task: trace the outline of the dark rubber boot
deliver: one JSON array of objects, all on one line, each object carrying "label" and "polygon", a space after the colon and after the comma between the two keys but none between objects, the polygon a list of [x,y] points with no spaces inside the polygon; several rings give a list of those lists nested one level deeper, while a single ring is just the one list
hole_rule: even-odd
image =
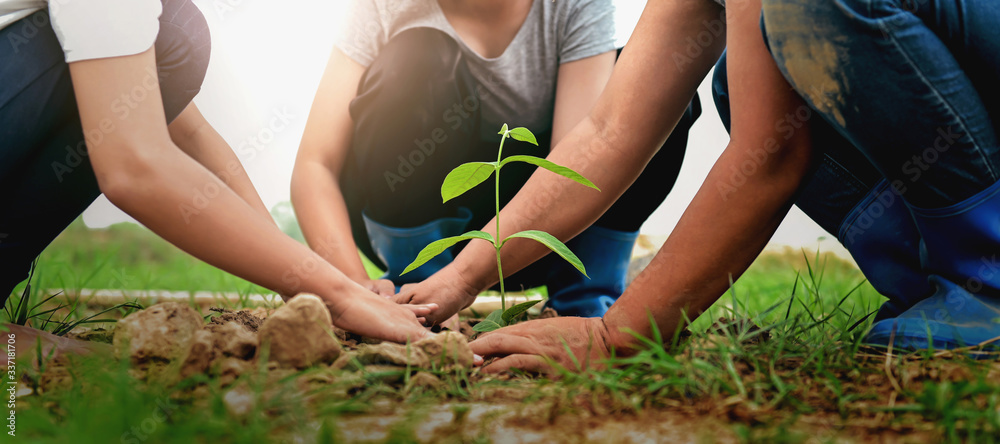
[{"label": "dark rubber boot", "polygon": [[868,338],[870,343],[887,344],[893,337],[894,347],[906,349],[950,349],[977,345],[1000,338],[1000,226],[1000,182],[969,199],[948,207],[930,210],[910,207],[921,236],[921,262],[935,290],[930,297],[919,302],[895,318],[883,320],[873,325]]},{"label": "dark rubber boot", "polygon": [[376,222],[363,213],[365,224],[372,248],[379,258],[387,267],[387,271],[383,278],[391,280],[398,286],[408,283],[421,282],[454,260],[454,253],[450,250],[443,253],[401,278],[400,273],[416,258],[418,253],[430,243],[443,238],[463,234],[472,217],[471,211],[465,208],[459,208],[458,214],[454,217],[439,219],[417,227],[409,228],[390,227]]},{"label": "dark rubber boot", "polygon": [[896,316],[932,294],[933,289],[921,267],[919,254],[920,236],[908,206],[889,186],[884,179],[876,185],[862,201],[845,217],[838,234],[838,238],[850,252],[861,270],[874,288],[889,299],[880,309],[875,318],[875,322]]},{"label": "dark rubber boot", "polygon": [[627,273],[638,232],[625,232],[592,226],[570,241],[567,245],[582,261],[590,277],[589,279],[569,264],[559,260],[547,284],[549,295],[548,306],[556,310],[561,316],[602,317],[610,307],[625,290]]}]

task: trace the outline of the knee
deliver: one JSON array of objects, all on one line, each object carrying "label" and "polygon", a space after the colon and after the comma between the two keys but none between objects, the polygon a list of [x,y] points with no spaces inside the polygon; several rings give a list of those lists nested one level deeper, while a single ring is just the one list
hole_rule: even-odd
[{"label": "knee", "polygon": [[160,29],[155,46],[161,92],[168,121],[177,116],[199,92],[208,67],[211,51],[211,38],[207,22],[198,8],[189,0],[163,0],[163,12],[160,19]]},{"label": "knee", "polygon": [[457,43],[452,37],[439,30],[427,28],[418,28],[405,31],[397,35],[384,46],[370,67],[368,77],[372,79],[377,78],[381,85],[406,89],[452,77],[451,73],[462,56]]},{"label": "knee", "polygon": [[713,99],[719,116],[728,132],[731,128],[730,124],[731,122],[730,101],[728,89],[727,68],[727,57],[725,52],[715,66],[712,82],[712,87]]}]

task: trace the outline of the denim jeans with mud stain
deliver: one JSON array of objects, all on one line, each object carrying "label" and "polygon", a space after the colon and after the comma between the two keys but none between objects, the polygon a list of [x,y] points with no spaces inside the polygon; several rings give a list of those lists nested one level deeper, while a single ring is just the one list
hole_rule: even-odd
[{"label": "denim jeans with mud stain", "polygon": [[869,170],[873,168],[913,207],[936,208],[958,203],[988,188],[1000,179],[1000,142],[997,135],[1000,118],[1000,3],[993,0],[763,0],[762,29],[776,63],[793,87],[842,138],[824,139],[822,149],[837,159],[837,152],[856,148],[868,162],[841,163],[855,178],[872,177]]},{"label": "denim jeans with mud stain", "polygon": [[[44,9],[0,30],[0,104],[0,303],[6,300],[14,286],[27,278],[30,264],[54,238],[101,194],[90,163],[67,63],[47,13]],[[210,37],[207,23],[198,8],[189,0],[162,0],[163,6],[155,48],[159,84],[167,122],[174,120],[200,90],[209,61]],[[90,140],[104,136],[91,134]]]}]

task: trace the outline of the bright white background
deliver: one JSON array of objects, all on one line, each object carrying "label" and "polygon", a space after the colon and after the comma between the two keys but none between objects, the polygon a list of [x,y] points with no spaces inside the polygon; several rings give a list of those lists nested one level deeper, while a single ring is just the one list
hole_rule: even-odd
[{"label": "bright white background", "polygon": [[[217,130],[237,151],[268,208],[288,200],[291,170],[311,102],[341,20],[346,0],[285,0],[278,2],[255,0],[195,0],[211,25],[213,44],[212,59],[202,91],[194,101]],[[729,139],[716,113],[708,79],[699,90],[704,112],[692,130],[683,169],[677,185],[666,201],[642,228],[642,233],[661,238],[670,233]],[[822,250],[844,252],[839,244],[797,209],[793,210],[772,240],[772,245],[815,248],[821,244]],[[131,220],[102,197],[83,214],[86,225],[96,228]],[[646,2],[638,0],[616,0],[619,45],[625,44]],[[290,125],[278,132],[269,132],[268,123],[275,111],[292,115]],[[266,143],[258,142],[260,149],[246,146],[250,138],[272,139]]]}]

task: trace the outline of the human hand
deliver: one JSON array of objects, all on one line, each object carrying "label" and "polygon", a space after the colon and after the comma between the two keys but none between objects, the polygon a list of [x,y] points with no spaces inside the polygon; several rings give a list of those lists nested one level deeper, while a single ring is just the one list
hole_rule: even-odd
[{"label": "human hand", "polygon": [[361,286],[376,294],[377,294],[386,298],[392,298],[396,293],[395,285],[392,281],[385,279],[365,279],[358,282]]},{"label": "human hand", "polygon": [[431,325],[443,323],[461,310],[471,305],[480,291],[471,285],[457,272],[450,267],[445,267],[422,282],[404,285],[401,290],[393,299],[398,304],[436,304],[438,308],[426,316],[426,322]]},{"label": "human hand", "polygon": [[331,312],[333,324],[348,331],[371,338],[400,343],[419,340],[432,335],[422,324],[427,316],[436,311],[438,307],[436,304],[416,304],[399,305],[389,299],[367,291],[359,286],[355,286],[356,291],[340,295],[335,302],[326,302]]},{"label": "human hand", "polygon": [[514,369],[543,374],[553,374],[556,370],[554,364],[572,371],[580,371],[600,365],[610,354],[610,345],[608,339],[607,328],[601,318],[561,317],[528,321],[494,331],[481,336],[470,344],[474,353],[488,359],[492,357],[500,358],[482,368],[482,372],[489,374],[501,373]]}]

